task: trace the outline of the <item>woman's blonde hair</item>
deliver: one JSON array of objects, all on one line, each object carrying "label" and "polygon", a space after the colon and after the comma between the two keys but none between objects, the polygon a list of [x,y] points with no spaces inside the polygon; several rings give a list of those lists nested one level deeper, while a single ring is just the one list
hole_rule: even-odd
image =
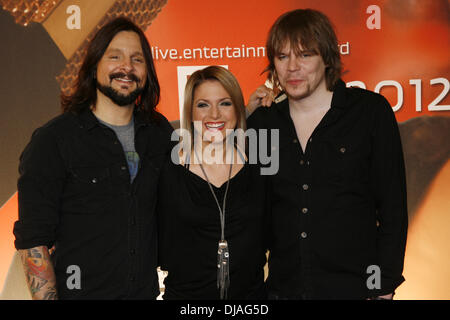
[{"label": "woman's blonde hair", "polygon": [[[246,129],[246,118],[244,98],[238,81],[230,71],[220,66],[210,66],[193,73],[189,78],[185,87],[184,98],[184,102],[180,126],[182,130],[181,134],[183,141],[183,148],[189,145],[192,148],[194,141],[194,133],[192,117],[192,113],[194,101],[193,101],[196,88],[204,82],[214,80],[220,83],[230,96],[235,110],[237,120],[236,129],[241,129],[244,133]],[[190,152],[191,150],[184,149],[184,151]],[[190,141],[185,140],[190,139]]]}]

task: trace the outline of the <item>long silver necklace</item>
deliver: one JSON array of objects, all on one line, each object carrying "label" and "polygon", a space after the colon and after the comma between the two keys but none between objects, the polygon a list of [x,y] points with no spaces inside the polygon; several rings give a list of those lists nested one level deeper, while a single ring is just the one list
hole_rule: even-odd
[{"label": "long silver necklace", "polygon": [[[220,240],[218,244],[217,271],[217,286],[220,293],[220,299],[227,299],[227,295],[230,282],[229,266],[230,262],[230,255],[227,241],[225,239],[224,232],[225,226],[225,222],[226,200],[228,192],[232,170],[232,161],[231,161],[228,179],[223,200],[223,204],[221,208],[217,197],[213,189],[205,170],[202,165],[201,161],[199,161],[200,167],[207,181],[210,190],[214,198],[218,208],[220,217],[221,231],[221,236]],[[198,160],[197,150],[194,149],[195,154]],[[234,150],[233,148],[232,159],[233,159]]]}]

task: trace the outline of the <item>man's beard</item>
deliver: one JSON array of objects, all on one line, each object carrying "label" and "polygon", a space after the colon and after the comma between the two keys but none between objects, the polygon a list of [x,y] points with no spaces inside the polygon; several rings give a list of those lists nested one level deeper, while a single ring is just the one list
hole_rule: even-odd
[{"label": "man's beard", "polygon": [[114,78],[122,78],[127,77],[132,80],[135,81],[137,88],[133,91],[127,95],[122,94],[116,90],[110,85],[102,85],[97,81],[96,85],[99,91],[112,100],[116,105],[121,106],[127,106],[133,104],[141,94],[144,90],[144,88],[139,86],[139,80],[134,74],[126,75],[121,73],[118,73],[110,75],[110,79],[111,83]]}]

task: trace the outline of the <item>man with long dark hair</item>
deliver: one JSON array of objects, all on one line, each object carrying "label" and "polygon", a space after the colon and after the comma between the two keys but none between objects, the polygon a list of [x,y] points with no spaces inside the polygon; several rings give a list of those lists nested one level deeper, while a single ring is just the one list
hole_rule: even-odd
[{"label": "man with long dark hair", "polygon": [[[392,108],[384,97],[378,94],[357,88],[347,88],[341,78],[341,62],[335,33],[328,18],[319,11],[308,9],[300,9],[285,13],[279,17],[270,30],[266,46],[269,63],[267,70],[275,91],[281,90],[287,98],[283,100],[281,94],[270,108],[258,108],[248,120],[248,127],[279,129],[279,171],[270,178],[272,189],[271,196],[272,210],[268,237],[270,249],[268,287],[270,299],[391,299],[396,289],[404,280],[402,275],[408,219],[407,213],[405,171],[399,131]],[[250,99],[250,111],[259,106],[271,103],[270,94],[261,86]]]},{"label": "man with long dark hair", "polygon": [[[15,245],[21,255],[28,283],[33,299],[155,299],[159,293],[157,267],[157,239],[154,208],[159,169],[169,152],[171,127],[165,118],[154,109],[159,102],[160,90],[149,45],[142,30],[126,18],[116,18],[99,30],[89,46],[74,89],[70,95],[61,97],[63,113],[37,130],[21,156],[18,185],[19,207],[19,219],[14,225]],[[51,258],[48,250],[54,247],[54,252]]]}]

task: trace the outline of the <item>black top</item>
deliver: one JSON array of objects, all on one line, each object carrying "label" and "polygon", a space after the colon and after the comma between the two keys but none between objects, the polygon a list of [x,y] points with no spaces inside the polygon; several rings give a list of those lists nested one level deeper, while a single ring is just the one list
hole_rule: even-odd
[{"label": "black top", "polygon": [[[165,290],[164,299],[219,299],[219,292],[217,288],[217,253],[221,232],[219,210],[207,182],[184,167],[168,161],[161,175],[161,185],[159,191],[158,214],[160,218],[160,253],[162,269],[169,271],[165,281]],[[228,243],[230,255],[230,285],[228,292],[228,299],[260,299],[265,298],[263,267],[266,261],[263,239],[263,222],[265,206],[266,190],[265,177],[259,175],[259,170],[256,165],[246,165],[231,179],[226,202],[225,225],[225,239]],[[221,207],[226,187],[226,182],[219,188],[213,187]]]},{"label": "black top", "polygon": [[[159,293],[157,266],[157,242],[155,204],[160,169],[169,151],[171,128],[166,119],[162,118],[159,123],[145,122],[139,113],[135,113],[135,146],[140,158],[140,166],[136,179],[131,183],[124,151],[113,130],[99,123],[89,109],[79,115],[66,113],[54,119],[36,131],[21,156],[18,186],[19,208],[19,218],[14,227],[16,249],[24,249],[40,246],[55,247],[55,269],[58,295],[60,299],[98,299],[155,298]],[[66,285],[67,278],[73,274],[67,270],[70,265],[79,266],[81,273],[81,289],[68,289]]]},{"label": "black top", "polygon": [[[249,127],[279,129],[279,146],[280,170],[270,178],[272,207],[268,289],[273,296],[292,298],[363,298],[392,292],[404,281],[402,274],[408,219],[407,215],[405,174],[402,148],[397,124],[393,111],[386,99],[378,94],[357,88],[347,88],[341,80],[333,93],[331,107],[312,134],[303,153],[297,137],[294,125],[290,116],[288,99],[269,108],[259,108],[248,120]],[[373,289],[377,282],[371,265],[379,266],[381,273],[381,287]]]}]

